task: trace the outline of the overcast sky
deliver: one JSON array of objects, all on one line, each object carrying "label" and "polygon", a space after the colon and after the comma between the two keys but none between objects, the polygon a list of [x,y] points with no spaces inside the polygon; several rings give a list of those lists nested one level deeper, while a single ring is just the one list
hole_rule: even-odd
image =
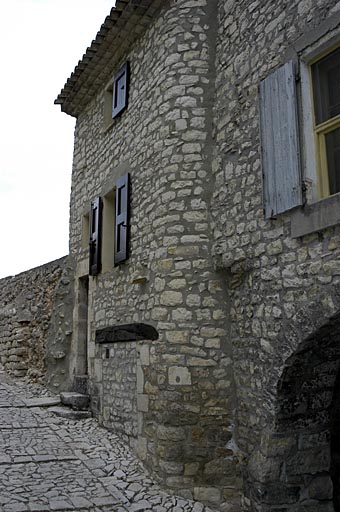
[{"label": "overcast sky", "polygon": [[2,50],[0,90],[1,111],[0,134],[0,172],[1,230],[0,277],[16,274],[68,254],[68,226],[70,183],[72,162],[74,119],[64,113],[53,102],[76,65],[90,44],[114,4],[114,0],[0,0],[0,41]]}]

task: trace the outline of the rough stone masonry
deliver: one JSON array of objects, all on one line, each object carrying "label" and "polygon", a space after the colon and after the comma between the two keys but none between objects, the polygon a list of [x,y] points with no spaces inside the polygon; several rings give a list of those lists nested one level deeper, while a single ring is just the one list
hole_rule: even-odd
[{"label": "rough stone masonry", "polygon": [[[57,99],[63,111],[77,118],[72,181],[68,286],[52,330],[59,326],[64,335],[50,337],[48,346],[64,357],[48,360],[48,382],[56,391],[87,375],[92,410],[102,424],[124,436],[164,486],[228,511],[335,512],[340,510],[339,423],[339,325],[340,300],[339,229],[340,207],[338,194],[319,197],[320,177],[316,141],[310,67],[340,46],[340,3],[335,0],[260,1],[248,0],[119,0]],[[275,159],[286,160],[282,147],[268,169],[263,165],[260,85],[286,65],[293,71],[287,87],[286,101],[293,101],[297,120],[301,204],[275,215],[264,215],[263,184],[276,167]],[[130,173],[129,257],[115,265],[116,204],[121,193],[117,184]],[[158,334],[150,339],[99,340],[103,329],[126,325],[135,330],[151,327]],[[88,245],[89,235],[98,234],[91,204],[102,205],[102,236],[94,239],[101,242],[102,269],[88,275],[94,245]],[[128,87],[128,100],[119,116],[111,117],[115,100],[113,83],[122,69],[130,69],[119,92]],[[273,97],[278,103],[266,117],[276,121],[282,82]],[[273,130],[273,147],[280,147],[279,131]]]}]

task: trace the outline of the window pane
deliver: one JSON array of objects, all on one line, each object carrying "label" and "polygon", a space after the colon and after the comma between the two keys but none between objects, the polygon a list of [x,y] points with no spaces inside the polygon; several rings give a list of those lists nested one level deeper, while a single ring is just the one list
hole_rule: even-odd
[{"label": "window pane", "polygon": [[327,162],[330,194],[334,194],[340,192],[340,127],[332,132],[326,134],[326,140]]},{"label": "window pane", "polygon": [[123,107],[125,103],[125,84],[126,80],[125,78],[125,74],[117,81],[116,85],[117,89],[117,106],[121,106]]},{"label": "window pane", "polygon": [[312,70],[313,87],[315,114],[317,124],[320,124],[325,121],[340,114],[340,48],[339,48],[313,65]]}]

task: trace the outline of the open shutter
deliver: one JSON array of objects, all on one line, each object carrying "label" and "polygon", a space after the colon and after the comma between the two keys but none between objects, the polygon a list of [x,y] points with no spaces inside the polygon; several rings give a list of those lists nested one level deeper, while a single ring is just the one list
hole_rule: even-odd
[{"label": "open shutter", "polygon": [[93,276],[99,274],[101,270],[101,249],[102,227],[102,200],[99,196],[91,202],[90,219],[90,234],[89,243],[90,247],[89,268],[89,274]]},{"label": "open shutter", "polygon": [[119,70],[114,77],[113,90],[112,118],[114,118],[127,107],[128,99],[129,73],[129,65],[127,61]]},{"label": "open shutter", "polygon": [[302,196],[299,141],[296,84],[293,61],[290,61],[278,69],[260,83],[260,115],[263,175],[263,189],[265,217],[269,218],[302,204]]},{"label": "open shutter", "polygon": [[116,188],[116,206],[115,239],[115,248],[114,261],[116,265],[124,261],[128,258],[129,215],[129,201],[130,185],[129,172],[117,181]]}]

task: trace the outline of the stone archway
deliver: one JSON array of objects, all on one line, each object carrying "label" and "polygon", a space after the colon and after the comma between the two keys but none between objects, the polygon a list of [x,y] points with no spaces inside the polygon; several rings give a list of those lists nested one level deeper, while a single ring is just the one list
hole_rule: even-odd
[{"label": "stone archway", "polygon": [[331,410],[330,438],[331,458],[331,476],[333,484],[333,503],[335,512],[340,512],[340,371],[339,369],[334,387],[333,400]]},{"label": "stone archway", "polygon": [[[267,416],[258,445],[251,455],[244,470],[245,496],[247,509],[252,512],[340,512],[340,309],[333,315],[322,315],[320,306],[317,314],[314,303],[297,312],[295,322],[286,327],[278,347],[270,378],[270,387],[266,392]],[[339,306],[335,299],[333,304]]]},{"label": "stone archway", "polygon": [[340,319],[338,314],[299,344],[299,348],[287,359],[277,387],[275,419],[269,431],[263,434],[260,451],[252,461],[253,467],[257,462],[262,468],[262,473],[257,467],[258,481],[254,486],[254,510],[266,512],[278,511],[293,512],[340,512],[340,326]]}]

